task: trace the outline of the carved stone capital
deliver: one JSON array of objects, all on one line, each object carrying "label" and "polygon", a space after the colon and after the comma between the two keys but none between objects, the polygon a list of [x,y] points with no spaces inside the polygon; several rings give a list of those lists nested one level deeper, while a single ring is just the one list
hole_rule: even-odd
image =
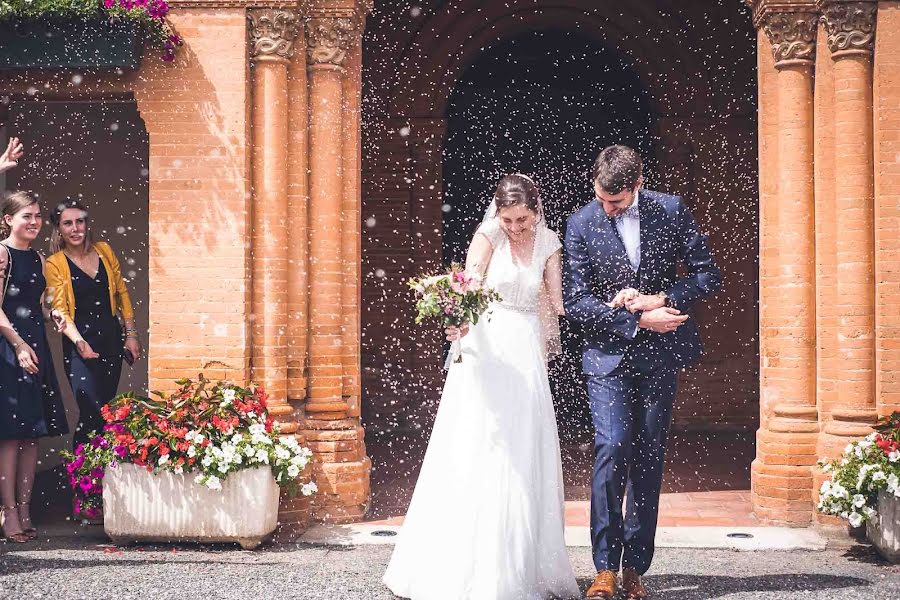
[{"label": "carved stone capital", "polygon": [[816,37],[818,22],[818,14],[811,12],[775,12],[767,15],[764,20],[763,25],[764,30],[772,45],[776,68],[782,68],[793,65],[813,65],[815,61]]},{"label": "carved stone capital", "polygon": [[328,64],[342,67],[355,29],[353,18],[311,18],[306,21],[307,55],[307,61],[310,66],[315,65]]},{"label": "carved stone capital", "polygon": [[291,11],[272,9],[253,9],[248,11],[248,20],[250,40],[250,53],[253,60],[268,58],[278,58],[288,60],[293,56],[293,45],[297,32],[297,15]]},{"label": "carved stone capital", "polygon": [[877,11],[877,4],[873,2],[827,2],[823,8],[823,18],[828,35],[827,42],[833,57],[857,54],[869,55],[873,51],[874,45]]}]

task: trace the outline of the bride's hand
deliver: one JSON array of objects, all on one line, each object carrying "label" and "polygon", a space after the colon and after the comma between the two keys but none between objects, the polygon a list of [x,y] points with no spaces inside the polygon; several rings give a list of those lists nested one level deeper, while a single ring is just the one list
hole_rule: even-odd
[{"label": "bride's hand", "polygon": [[456,341],[468,334],[470,328],[469,324],[465,324],[459,327],[448,327],[445,329],[446,339],[451,342]]},{"label": "bride's hand", "polygon": [[628,302],[640,295],[637,289],[630,288],[625,288],[616,294],[612,301],[608,302],[607,305],[611,308],[621,308]]}]

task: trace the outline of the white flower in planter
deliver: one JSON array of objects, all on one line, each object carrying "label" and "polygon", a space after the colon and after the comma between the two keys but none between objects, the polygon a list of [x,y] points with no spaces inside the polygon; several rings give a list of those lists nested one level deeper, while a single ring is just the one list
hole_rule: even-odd
[{"label": "white flower in planter", "polygon": [[890,462],[896,462],[900,461],[900,450],[893,450],[895,451],[891,451],[888,455],[888,458]]},{"label": "white flower in planter", "polygon": [[301,494],[305,496],[309,496],[318,491],[317,485],[313,482],[309,482],[301,486]]},{"label": "white flower in planter", "polygon": [[234,401],[236,397],[236,391],[232,389],[227,389],[223,391],[223,400],[221,403],[221,407],[226,407],[230,405]]},{"label": "white flower in planter", "polygon": [[863,516],[857,512],[853,512],[848,516],[848,520],[851,526],[855,528],[861,526],[863,522]]},{"label": "white flower in planter", "polygon": [[206,481],[206,485],[209,489],[218,490],[222,489],[221,481],[218,477],[210,475]]},{"label": "white flower in planter", "polygon": [[300,473],[300,468],[295,465],[292,465],[288,467],[287,472],[288,476],[292,478],[296,478]]},{"label": "white flower in planter", "polygon": [[257,451],[255,456],[257,460],[262,463],[269,464],[269,458],[268,453],[265,449],[260,448]]},{"label": "white flower in planter", "polygon": [[162,456],[161,456],[158,461],[158,466],[162,466],[168,463],[169,461],[169,455],[167,454]]},{"label": "white flower in planter", "polygon": [[865,497],[860,494],[854,495],[852,503],[854,507],[859,508],[865,506],[866,502]]}]

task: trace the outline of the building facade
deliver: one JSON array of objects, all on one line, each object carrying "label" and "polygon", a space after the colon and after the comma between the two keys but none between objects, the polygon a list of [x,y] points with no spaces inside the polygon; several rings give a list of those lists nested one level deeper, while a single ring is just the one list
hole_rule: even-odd
[{"label": "building facade", "polygon": [[[178,378],[197,376],[261,382],[270,394],[273,414],[316,453],[311,474],[321,490],[312,501],[284,502],[281,521],[303,525],[310,519],[343,522],[363,519],[372,493],[363,424],[378,432],[428,430],[441,380],[438,334],[411,329],[405,278],[441,266],[447,247],[447,204],[459,168],[445,161],[454,139],[454,90],[489,87],[471,69],[491,47],[538,30],[617,53],[645,106],[646,155],[654,186],[684,195],[710,237],[726,276],[723,293],[697,314],[709,342],[705,364],[686,375],[675,424],[687,428],[758,429],[751,488],[754,510],[765,522],[804,525],[813,522],[818,457],[836,454],[851,439],[865,434],[878,415],[900,409],[900,33],[900,1],[756,1],[684,8],[677,2],[596,3],[585,0],[432,2],[174,0],[170,21],[186,42],[171,66],[148,54],[136,72],[0,72],[7,132],[28,138],[11,115],[29,113],[21,107],[99,103],[128,105],[145,138],[147,211],[140,224],[147,232],[146,298],[150,389],[170,389]],[[594,113],[585,122],[607,122]]]}]

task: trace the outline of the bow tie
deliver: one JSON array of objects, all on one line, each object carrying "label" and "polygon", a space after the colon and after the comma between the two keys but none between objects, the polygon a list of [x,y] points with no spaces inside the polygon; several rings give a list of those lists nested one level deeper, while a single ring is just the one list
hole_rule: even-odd
[{"label": "bow tie", "polygon": [[639,219],[639,207],[633,203],[633,204],[613,218],[617,222],[621,221],[628,218]]}]

